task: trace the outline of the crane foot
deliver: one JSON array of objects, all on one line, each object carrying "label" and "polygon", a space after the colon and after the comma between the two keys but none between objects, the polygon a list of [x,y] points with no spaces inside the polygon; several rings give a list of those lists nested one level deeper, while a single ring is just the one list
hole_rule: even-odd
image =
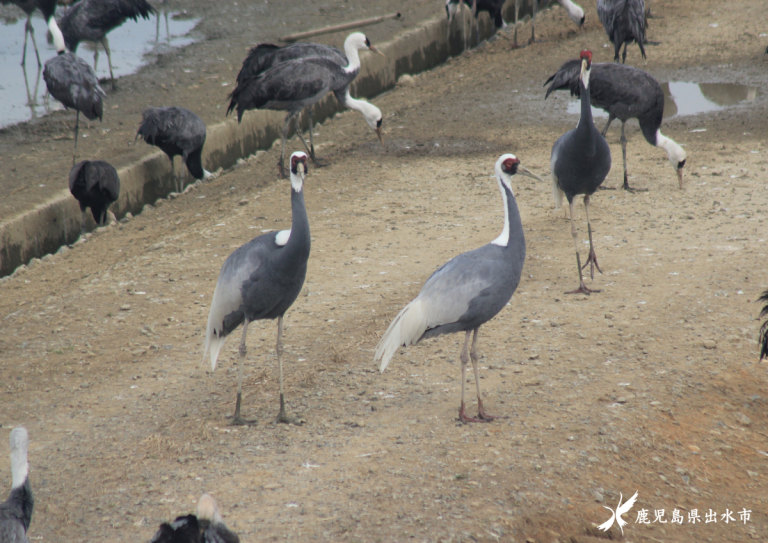
[{"label": "crane foot", "polygon": [[593,293],[597,293],[602,292],[602,290],[596,289],[590,289],[582,282],[579,288],[575,290],[570,291],[566,291],[565,294],[582,294],[589,295]]},{"label": "crane foot", "polygon": [[594,250],[590,249],[589,255],[587,261],[582,267],[583,269],[590,265],[590,274],[592,281],[594,278],[594,269],[596,268],[599,273],[603,273],[599,267]]},{"label": "crane foot", "polygon": [[462,403],[459,412],[459,420],[463,423],[478,423],[489,422],[493,419],[488,419],[471,417],[466,414],[464,401]]},{"label": "crane foot", "polygon": [[495,416],[485,413],[482,401],[479,397],[478,400],[478,417],[485,421],[490,421],[505,418],[509,418],[504,416]]},{"label": "crane foot", "polygon": [[634,194],[634,193],[641,192],[647,192],[650,190],[648,189],[643,189],[630,187],[625,181],[625,183],[622,187],[622,189]]}]

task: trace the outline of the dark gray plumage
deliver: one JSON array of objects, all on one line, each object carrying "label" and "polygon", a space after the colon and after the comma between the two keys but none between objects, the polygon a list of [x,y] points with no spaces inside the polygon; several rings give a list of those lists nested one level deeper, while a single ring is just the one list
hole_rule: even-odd
[{"label": "dark gray plumage", "polygon": [[[589,93],[592,105],[602,109],[609,113],[609,119],[602,132],[604,138],[613,119],[619,119],[622,124],[621,140],[624,172],[624,190],[636,191],[628,185],[625,126],[626,121],[632,118],[638,119],[641,130],[647,142],[664,150],[678,177],[679,189],[683,188],[683,170],[688,156],[681,146],[660,132],[664,110],[664,95],[661,87],[656,79],[646,72],[637,68],[613,63],[596,63],[591,66]],[[546,93],[545,100],[553,90],[570,90],[572,96],[580,96],[580,60],[570,60],[563,64],[557,73],[550,77],[543,85],[551,84]]]},{"label": "dark gray plumage", "polygon": [[[345,55],[349,63],[344,66],[339,64],[335,55],[319,57],[297,58],[271,65],[268,69],[258,72],[263,57],[268,57],[267,48],[263,48],[255,55],[249,54],[239,75],[236,87],[229,96],[230,100],[227,114],[236,109],[239,123],[245,111],[253,109],[266,109],[288,111],[282,133],[282,148],[279,164],[280,174],[285,178],[284,161],[287,133],[291,120],[307,107],[311,107],[329,93],[346,89],[359,72],[360,66],[359,49],[369,49],[378,53],[364,34],[357,32],[350,35],[345,41]],[[368,116],[376,113],[369,109],[359,109],[369,124],[377,122]],[[308,147],[298,129],[298,134],[307,148]]]},{"label": "dark gray plumage", "polygon": [[71,170],[69,178],[69,187],[72,194],[78,201],[83,215],[89,207],[95,221],[99,225],[105,225],[109,206],[118,199],[120,191],[120,180],[117,172],[112,165],[104,161],[86,161],[78,162]]},{"label": "dark gray plumage", "polygon": [[[196,114],[186,108],[178,107],[167,107],[157,108],[151,107],[144,110],[141,123],[137,131],[136,138],[141,136],[146,143],[159,147],[170,159],[172,167],[172,174],[175,178],[174,157],[179,155],[193,177],[199,180],[208,178],[211,174],[203,168],[201,155],[206,138],[206,125]],[[181,176],[176,179],[177,191],[183,190],[183,180]]]},{"label": "dark gray plumage", "polygon": [[23,67],[25,64],[27,41],[27,34],[31,36],[37,60],[38,67],[42,66],[34,34],[34,29],[31,23],[31,16],[36,9],[40,10],[49,27],[56,24],[54,17],[57,2],[54,0],[0,0],[0,4],[5,5],[15,5],[24,11],[27,16],[25,27],[24,43],[21,64]]},{"label": "dark gray plumage", "polygon": [[[65,43],[68,50],[76,52],[80,41],[88,41],[103,45],[107,54],[109,66],[111,82],[114,90],[115,85],[111,61],[111,54],[106,36],[111,31],[121,25],[128,19],[136,21],[141,17],[148,20],[152,14],[156,14],[156,10],[145,0],[81,0],[65,11],[59,22],[59,26],[64,36]],[[98,46],[94,55],[94,68],[98,57]]]},{"label": "dark gray plumage", "polygon": [[0,504],[0,543],[28,543],[28,539],[26,534],[30,524],[34,506],[34,501],[28,476],[28,435],[25,428],[16,428],[10,432],[10,442],[12,477],[12,489],[10,495],[6,501]]},{"label": "dark gray plumage", "polygon": [[602,273],[598,265],[592,241],[592,233],[589,218],[589,205],[590,197],[603,182],[611,167],[610,149],[605,139],[594,125],[591,114],[590,93],[586,90],[590,85],[590,73],[592,53],[588,51],[582,51],[580,60],[581,64],[580,80],[581,90],[581,115],[577,127],[560,137],[554,144],[551,154],[551,168],[553,180],[553,191],[557,208],[561,206],[563,194],[569,202],[571,229],[575,247],[580,284],[579,288],[568,293],[584,293],[599,292],[587,288],[583,280],[574,216],[574,197],[583,193],[587,218],[590,246],[589,257],[584,266],[590,265],[590,271],[593,278],[594,266]]},{"label": "dark gray plumage", "polygon": [[624,45],[622,64],[626,60],[628,44],[634,41],[638,44],[643,58],[646,58],[644,47],[646,33],[645,4],[644,0],[598,0],[597,5],[598,16],[610,40],[614,44],[615,52],[615,62],[619,62],[620,46]]},{"label": "dark gray plumage", "polygon": [[[76,151],[79,126],[79,114],[82,112],[88,120],[102,119],[103,113],[103,99],[107,96],[99,84],[94,71],[85,61],[72,52],[65,52],[62,47],[58,55],[48,60],[45,64],[43,76],[50,94],[67,108],[75,109],[77,113],[76,122],[74,130],[74,147]],[[73,154],[73,165],[76,159]]]},{"label": "dark gray plumage", "polygon": [[223,521],[215,502],[210,495],[204,494],[198,502],[197,515],[189,515],[177,517],[172,523],[163,523],[149,543],[240,543],[239,536],[230,530]]},{"label": "dark gray plumage", "polygon": [[210,308],[205,340],[204,360],[210,350],[212,371],[215,371],[218,356],[227,336],[242,323],[243,327],[238,364],[238,390],[233,424],[248,424],[240,415],[243,364],[246,354],[246,337],[248,324],[255,320],[278,318],[277,350],[280,379],[280,410],[277,422],[292,422],[285,414],[282,369],[282,331],[283,315],[296,299],[304,283],[310,250],[310,230],[304,202],[303,179],[307,164],[307,155],[301,151],[291,155],[290,169],[291,183],[292,223],[291,230],[267,233],[252,240],[234,251],[226,260],[221,269]]},{"label": "dark gray plumage", "polygon": [[[462,368],[462,390],[459,417],[462,422],[484,422],[495,418],[485,413],[480,393],[477,348],[478,333],[480,326],[491,319],[503,309],[516,289],[520,279],[526,254],[526,246],[520,215],[511,185],[511,177],[517,173],[540,179],[520,165],[519,161],[513,154],[506,154],[497,159],[495,172],[505,205],[505,222],[501,235],[494,241],[482,247],[459,255],[434,272],[423,286],[418,296],[399,313],[382,337],[375,351],[374,361],[381,360],[380,371],[384,371],[399,347],[416,344],[423,339],[456,332],[466,332],[461,358]],[[464,392],[466,377],[466,366],[471,356],[474,371],[478,402],[478,418],[468,417],[465,411]],[[473,335],[472,348],[468,355],[469,338]]]}]

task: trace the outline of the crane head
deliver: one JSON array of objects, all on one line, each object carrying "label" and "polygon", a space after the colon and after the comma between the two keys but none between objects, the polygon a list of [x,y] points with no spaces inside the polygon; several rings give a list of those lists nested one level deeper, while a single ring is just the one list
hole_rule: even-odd
[{"label": "crane head", "polygon": [[592,52],[588,50],[583,50],[580,54],[580,58],[583,62],[585,59],[587,63],[586,68],[589,69],[591,68],[592,56]]},{"label": "crane head", "polygon": [[502,161],[501,166],[501,170],[505,173],[511,176],[516,174],[520,161],[515,156],[510,154]]},{"label": "crane head", "polygon": [[291,155],[291,173],[294,175],[298,175],[303,178],[308,171],[307,166],[307,155],[302,152],[296,152]]},{"label": "crane head", "polygon": [[513,154],[504,154],[498,159],[496,167],[497,168],[496,173],[500,180],[503,178],[502,174],[509,177],[504,182],[509,185],[511,176],[518,174],[536,179],[542,182],[542,179],[535,174],[534,174],[520,164],[520,160]]}]

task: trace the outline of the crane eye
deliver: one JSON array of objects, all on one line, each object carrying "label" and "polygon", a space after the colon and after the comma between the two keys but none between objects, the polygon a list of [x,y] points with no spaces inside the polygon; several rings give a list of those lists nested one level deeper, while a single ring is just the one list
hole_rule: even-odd
[{"label": "crane eye", "polygon": [[512,175],[516,174],[517,166],[519,164],[519,160],[511,158],[507,158],[503,163],[502,170],[506,173]]}]

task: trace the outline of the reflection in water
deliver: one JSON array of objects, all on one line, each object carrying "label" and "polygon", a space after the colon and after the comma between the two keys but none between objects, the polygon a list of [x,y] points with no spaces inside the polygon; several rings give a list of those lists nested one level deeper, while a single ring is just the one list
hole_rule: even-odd
[{"label": "reflection in water", "polygon": [[[40,84],[42,73],[41,69],[36,75],[32,67],[28,72],[19,67],[19,59],[23,45],[25,18],[10,24],[0,26],[0,116],[0,127],[28,120],[43,113],[40,108],[46,88],[44,83]],[[109,38],[115,77],[131,74],[150,61],[146,56],[165,53],[175,47],[187,45],[195,40],[185,35],[197,24],[197,19],[178,20],[164,12],[166,23],[165,40],[160,39],[160,19],[146,21],[142,19],[137,23],[130,21],[110,33]],[[48,31],[47,25],[38,13],[30,20],[37,36],[45,36]],[[51,43],[38,43],[42,63],[56,55],[56,51]],[[79,55],[90,61],[88,51],[94,52],[93,44],[85,42],[78,48]],[[101,62],[96,72],[99,79],[109,78],[108,62]],[[62,107],[57,103],[50,103],[54,109]]]},{"label": "reflection in water", "polygon": [[[718,110],[745,102],[754,101],[757,96],[757,87],[730,83],[706,83],[700,84],[685,82],[668,82],[661,85],[664,95],[664,119],[680,115],[694,115]],[[568,104],[567,111],[572,114],[580,114],[580,104],[575,98]],[[608,114],[602,110],[592,107],[593,117],[602,117],[607,118]]]}]

